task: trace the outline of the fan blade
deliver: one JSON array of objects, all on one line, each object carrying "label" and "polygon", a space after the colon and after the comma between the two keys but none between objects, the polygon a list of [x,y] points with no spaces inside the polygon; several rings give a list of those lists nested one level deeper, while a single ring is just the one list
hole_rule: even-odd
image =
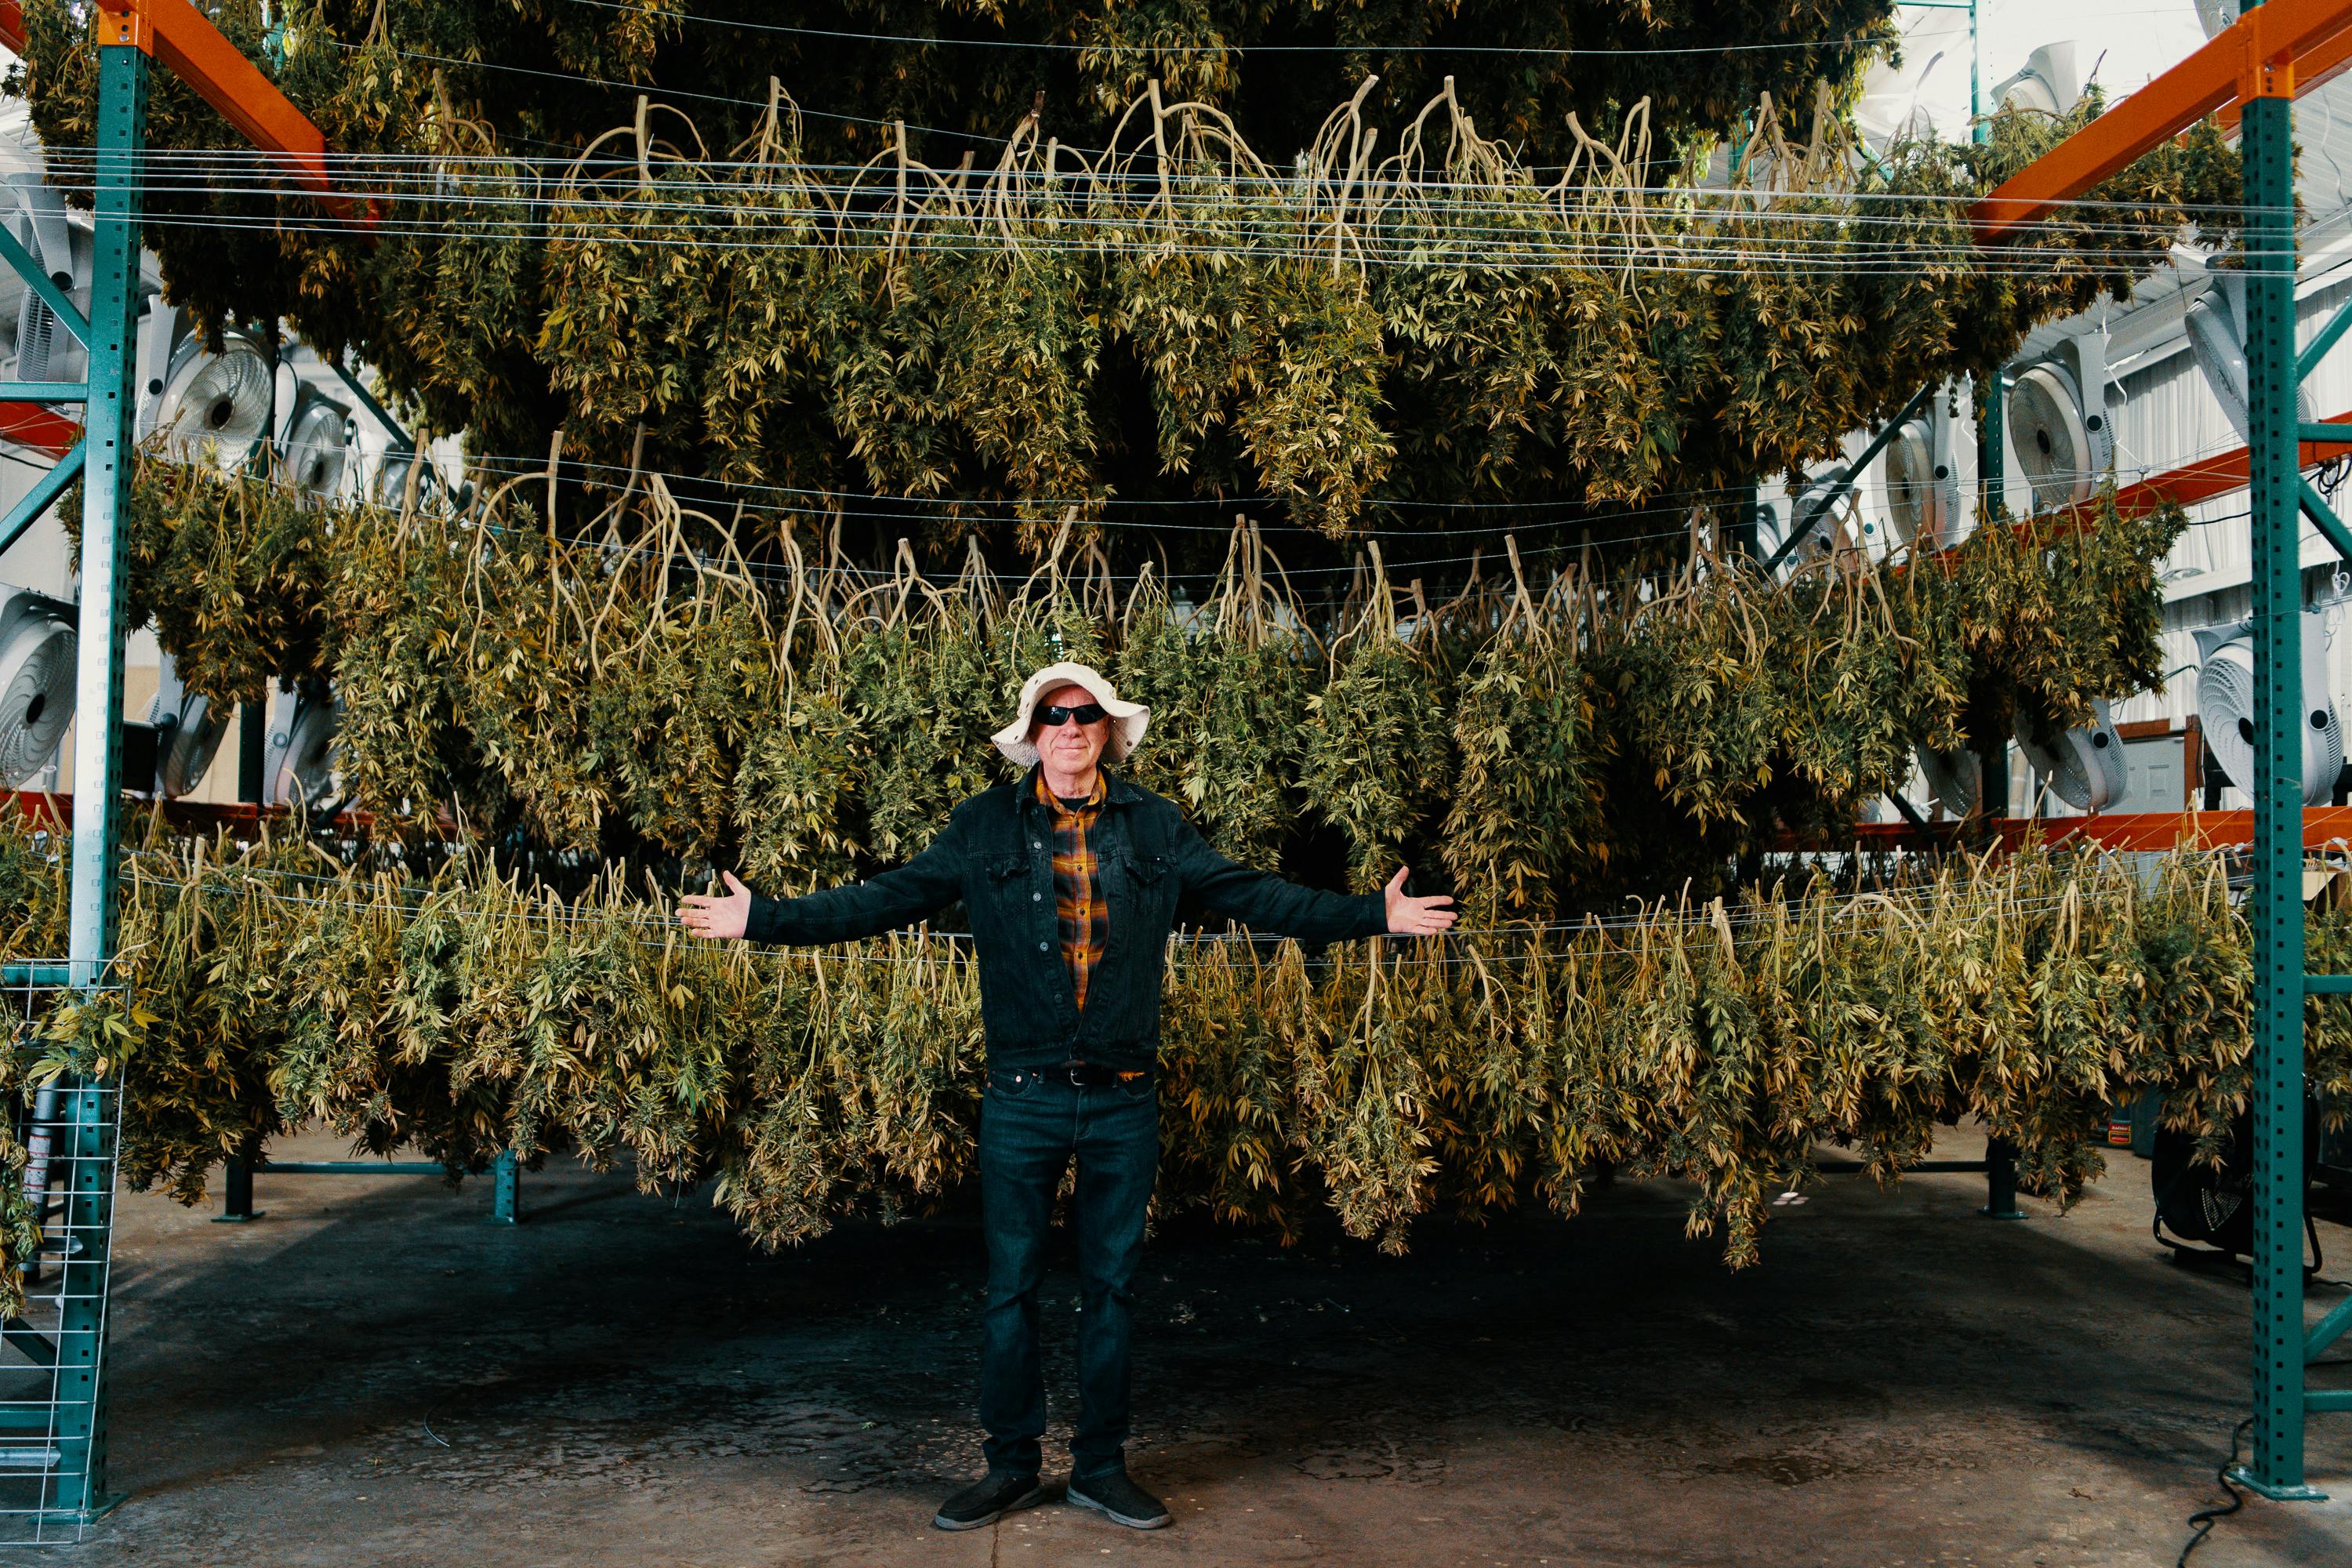
[{"label": "fan blade", "polygon": [[2096,479],[2089,432],[2085,429],[2082,405],[2073,376],[2061,365],[2047,363],[2032,367],[2018,376],[2009,396],[2010,438],[2032,492],[2037,510],[2053,509],[2087,500]]},{"label": "fan blade", "polygon": [[339,491],[348,458],[347,437],[348,412],[339,405],[322,399],[305,399],[290,425],[285,446],[286,463],[293,484],[309,494],[331,498]]},{"label": "fan blade", "polygon": [[2128,762],[2122,739],[2115,727],[2109,704],[2103,699],[2094,700],[2092,723],[2074,732],[2085,738],[2089,803],[2084,809],[2094,812],[2105,811],[2125,797],[2129,786]]},{"label": "fan blade", "polygon": [[206,698],[190,693],[176,710],[171,735],[158,762],[157,784],[166,797],[176,798],[191,794],[198,787],[224,742],[229,725],[225,713],[216,713]]},{"label": "fan blade", "polygon": [[[2255,777],[2253,654],[2250,624],[2241,624],[2220,644],[2209,647],[2200,638],[2203,659],[2198,677],[2198,710],[2208,749],[2232,786],[2252,795]],[[2329,800],[2344,763],[2344,731],[2332,695],[2326,660],[2327,635],[2323,613],[2305,609],[2301,625],[2303,708],[2297,718],[2304,804],[2319,805]]]},{"label": "fan blade", "polygon": [[156,422],[175,458],[191,463],[208,458],[224,470],[234,470],[244,463],[268,431],[274,380],[268,360],[251,340],[231,334],[218,355],[206,354],[184,344],[161,401]]},{"label": "fan blade", "polygon": [[2185,312],[2185,322],[2194,358],[2209,388],[2241,442],[2246,439],[2251,426],[2247,402],[2247,362],[2233,324],[2229,321],[2226,305],[2217,290],[2210,289],[2192,300]]},{"label": "fan blade", "polygon": [[1935,805],[1954,817],[1966,817],[1975,809],[1981,794],[1982,761],[1975,752],[1963,749],[1947,751],[1923,746],[1916,751],[1921,771]]},{"label": "fan blade", "polygon": [[273,804],[299,805],[314,815],[330,815],[340,803],[340,781],[337,775],[337,705],[330,693],[314,690],[300,693],[289,714],[281,703],[282,730],[274,725],[271,736],[270,796]]},{"label": "fan blade", "polygon": [[19,788],[52,761],[74,714],[77,643],[73,606],[21,590],[13,593],[0,609],[0,787]]}]

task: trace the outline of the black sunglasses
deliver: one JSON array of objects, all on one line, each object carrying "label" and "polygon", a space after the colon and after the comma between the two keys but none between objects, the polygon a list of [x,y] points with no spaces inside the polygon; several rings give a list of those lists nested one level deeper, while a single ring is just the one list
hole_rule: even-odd
[{"label": "black sunglasses", "polygon": [[1043,707],[1035,710],[1039,726],[1045,729],[1056,728],[1074,717],[1081,726],[1091,725],[1106,718],[1106,710],[1098,704],[1090,703],[1075,708],[1055,705]]}]

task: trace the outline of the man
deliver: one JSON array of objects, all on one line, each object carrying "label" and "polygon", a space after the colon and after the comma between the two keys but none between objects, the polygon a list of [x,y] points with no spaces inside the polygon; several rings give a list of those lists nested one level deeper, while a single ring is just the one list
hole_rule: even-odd
[{"label": "man", "polygon": [[1111,684],[1088,666],[1065,661],[1038,671],[1024,684],[1017,717],[992,739],[1028,775],[963,801],[934,842],[906,866],[858,883],[782,901],[760,897],[729,874],[729,897],[686,897],[678,917],[698,936],[801,944],[853,940],[919,922],[961,899],[968,910],[979,968],[989,1062],[980,1131],[982,1218],[989,1262],[981,1396],[987,1476],[944,1503],[933,1521],[941,1530],[972,1530],[1045,1500],[1039,1479],[1046,1409],[1038,1345],[1037,1295],[1052,1206],[1066,1166],[1076,1159],[1074,1208],[1082,1284],[1079,1344],[1080,1415],[1074,1432],[1067,1500],[1138,1530],[1168,1525],[1168,1510],[1126,1474],[1132,1288],[1159,1153],[1154,1076],[1166,943],[1181,892],[1254,930],[1320,942],[1447,930],[1455,920],[1449,897],[1408,898],[1402,868],[1381,894],[1353,897],[1318,891],[1238,866],[1216,853],[1168,800],[1100,770],[1101,761],[1121,762],[1145,734],[1149,709],[1118,700]]}]

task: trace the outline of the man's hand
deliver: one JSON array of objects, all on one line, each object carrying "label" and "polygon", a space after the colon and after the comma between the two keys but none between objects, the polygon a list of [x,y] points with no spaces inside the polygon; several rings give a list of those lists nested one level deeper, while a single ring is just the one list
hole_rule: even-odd
[{"label": "man's hand", "polygon": [[[677,917],[691,934],[715,940],[741,939],[747,929],[753,893],[730,871],[721,874],[731,893],[725,897],[691,895],[681,900]],[[1391,918],[1393,922],[1394,898],[1391,894]]]},{"label": "man's hand", "polygon": [[1454,924],[1458,914],[1449,907],[1454,901],[1450,896],[1411,897],[1402,891],[1410,869],[1402,866],[1384,889],[1388,931],[1393,934],[1431,935],[1444,931]]}]

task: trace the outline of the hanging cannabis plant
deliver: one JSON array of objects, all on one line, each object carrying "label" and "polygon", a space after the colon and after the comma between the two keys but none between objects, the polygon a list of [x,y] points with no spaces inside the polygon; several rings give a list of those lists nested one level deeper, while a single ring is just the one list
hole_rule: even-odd
[{"label": "hanging cannabis plant", "polygon": [[1391,877],[1407,840],[1418,833],[1444,787],[1447,764],[1442,686],[1419,644],[1435,635],[1423,614],[1408,632],[1400,629],[1395,603],[1374,546],[1368,599],[1332,648],[1330,677],[1320,692],[1308,699],[1309,721],[1299,773],[1302,790],[1317,815],[1346,835],[1350,886],[1360,892],[1375,891]]}]

